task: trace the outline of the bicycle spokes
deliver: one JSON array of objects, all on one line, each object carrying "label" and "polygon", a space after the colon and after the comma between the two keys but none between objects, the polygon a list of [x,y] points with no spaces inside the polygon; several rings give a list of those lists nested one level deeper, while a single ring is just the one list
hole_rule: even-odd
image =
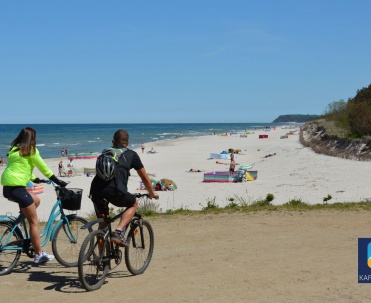
[{"label": "bicycle spokes", "polygon": [[79,255],[78,264],[78,268],[79,278],[82,285],[85,289],[89,291],[99,289],[103,283],[109,270],[110,258],[110,244],[111,244],[107,238],[105,238],[105,233],[101,230],[93,230],[85,239],[81,247]]}]

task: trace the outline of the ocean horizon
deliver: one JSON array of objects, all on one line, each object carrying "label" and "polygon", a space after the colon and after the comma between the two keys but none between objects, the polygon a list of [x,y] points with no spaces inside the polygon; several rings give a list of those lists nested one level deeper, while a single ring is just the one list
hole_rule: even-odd
[{"label": "ocean horizon", "polygon": [[129,134],[129,147],[133,149],[138,147],[143,143],[148,145],[152,142],[172,140],[178,137],[187,137],[236,132],[243,132],[261,128],[268,126],[278,126],[283,124],[277,123],[146,123],[120,124],[116,123],[110,124],[105,124],[0,124],[0,156],[5,157],[12,142],[24,127],[31,127],[35,129],[37,134],[37,148],[44,159],[61,157],[61,148],[69,148],[69,154],[80,153],[100,152],[105,148],[110,146],[114,132],[119,129],[126,129]]}]

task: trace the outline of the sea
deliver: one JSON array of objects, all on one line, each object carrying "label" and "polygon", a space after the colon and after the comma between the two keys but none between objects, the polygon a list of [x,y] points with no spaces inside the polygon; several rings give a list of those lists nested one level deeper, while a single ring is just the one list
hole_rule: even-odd
[{"label": "sea", "polygon": [[201,136],[213,134],[229,133],[233,132],[238,133],[269,127],[277,126],[280,124],[264,123],[152,123],[145,123],[141,124],[30,124],[26,125],[18,124],[0,124],[0,156],[5,158],[11,144],[23,127],[33,127],[36,131],[37,148],[44,159],[61,157],[61,148],[69,148],[69,154],[78,153],[97,153],[110,146],[114,132],[119,129],[126,129],[129,134],[129,147],[133,149],[137,148],[143,143],[147,143],[159,141],[173,140],[180,137],[186,137]]}]

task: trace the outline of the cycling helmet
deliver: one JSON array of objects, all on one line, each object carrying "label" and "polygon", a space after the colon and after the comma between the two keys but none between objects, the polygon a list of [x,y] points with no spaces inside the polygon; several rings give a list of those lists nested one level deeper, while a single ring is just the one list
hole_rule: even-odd
[{"label": "cycling helmet", "polygon": [[96,173],[102,180],[107,181],[112,180],[115,176],[115,172],[116,162],[113,158],[115,155],[115,153],[111,151],[106,151],[108,152],[103,153],[97,158],[96,165]]}]

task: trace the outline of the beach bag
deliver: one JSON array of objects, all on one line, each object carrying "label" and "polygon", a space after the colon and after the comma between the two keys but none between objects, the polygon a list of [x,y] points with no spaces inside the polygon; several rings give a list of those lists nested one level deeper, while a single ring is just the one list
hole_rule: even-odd
[{"label": "beach bag", "polygon": [[96,175],[102,179],[102,180],[107,181],[113,180],[116,176],[117,167],[119,166],[119,161],[121,157],[123,157],[124,153],[128,150],[125,148],[118,149],[112,148],[107,148],[109,149],[104,149],[101,154],[97,159],[96,164]]}]

